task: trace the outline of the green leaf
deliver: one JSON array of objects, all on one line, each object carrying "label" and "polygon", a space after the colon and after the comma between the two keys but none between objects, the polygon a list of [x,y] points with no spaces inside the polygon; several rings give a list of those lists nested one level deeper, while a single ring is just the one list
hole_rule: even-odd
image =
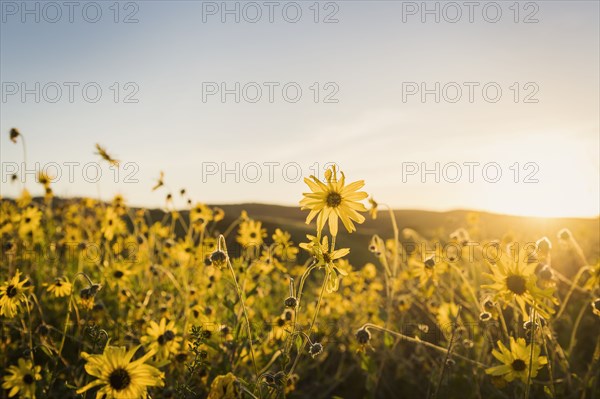
[{"label": "green leaf", "polygon": [[384,336],[384,343],[386,347],[392,347],[394,343],[394,339],[393,336],[387,333],[385,333]]}]

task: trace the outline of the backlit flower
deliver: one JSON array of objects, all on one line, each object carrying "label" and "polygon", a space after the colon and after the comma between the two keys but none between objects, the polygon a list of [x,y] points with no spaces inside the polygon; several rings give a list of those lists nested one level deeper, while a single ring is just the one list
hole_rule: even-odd
[{"label": "backlit flower", "polygon": [[61,277],[55,279],[54,283],[48,285],[47,291],[53,295],[58,298],[68,296],[71,294],[72,289],[72,285],[65,277]]},{"label": "backlit flower", "polygon": [[0,316],[4,316],[11,318],[16,316],[21,303],[27,301],[26,294],[28,290],[26,286],[28,279],[26,278],[22,280],[20,278],[21,274],[18,269],[14,276],[0,287]]},{"label": "backlit flower", "polygon": [[503,345],[501,341],[498,341],[498,346],[500,350],[496,349],[492,350],[492,355],[503,364],[486,369],[486,374],[494,376],[502,376],[506,381],[510,382],[519,378],[522,382],[527,383],[531,378],[535,378],[539,371],[547,362],[546,356],[540,356],[540,346],[536,344],[533,348],[533,354],[531,353],[532,349],[531,344],[527,345],[525,339],[521,338],[515,340],[512,336],[510,339],[510,349]]},{"label": "backlit flower", "polygon": [[78,395],[100,385],[97,397],[104,397],[108,399],[122,399],[143,398],[147,397],[147,387],[163,386],[164,374],[156,368],[144,363],[155,354],[151,350],[136,360],[132,360],[140,345],[127,351],[125,347],[117,347],[107,345],[102,354],[91,355],[82,351],[82,358],[86,360],[85,371],[97,379],[76,391]]},{"label": "backlit flower", "polygon": [[489,266],[492,272],[483,274],[493,282],[482,287],[492,290],[495,294],[495,298],[500,299],[504,301],[505,306],[514,300],[524,316],[528,314],[526,305],[533,306],[540,315],[547,318],[554,312],[553,305],[558,303],[557,299],[552,296],[556,287],[540,288],[537,283],[538,278],[535,273],[538,262],[529,262],[527,256],[522,251],[509,255],[503,252],[501,257],[495,261],[495,263]]},{"label": "backlit flower", "polygon": [[149,326],[146,330],[146,335],[142,337],[142,343],[148,345],[149,349],[155,352],[159,361],[168,359],[170,354],[177,354],[182,338],[177,335],[177,329],[174,321],[167,322],[166,318],[162,318],[159,323],[150,320]]},{"label": "backlit flower", "polygon": [[41,366],[33,366],[31,360],[19,359],[18,362],[18,366],[12,365],[6,370],[7,374],[4,376],[3,381],[2,388],[9,390],[8,395],[9,397],[13,397],[18,394],[22,398],[35,398],[36,385],[36,381],[41,380],[42,377],[40,373],[41,369]]},{"label": "backlit flower", "polygon": [[312,192],[303,194],[305,198],[300,201],[303,210],[311,210],[306,219],[308,225],[318,214],[317,221],[317,233],[319,236],[327,221],[332,236],[336,236],[338,232],[338,219],[341,219],[343,224],[350,233],[356,230],[353,222],[363,223],[366,218],[357,212],[366,212],[367,210],[363,204],[358,202],[368,197],[368,193],[356,191],[364,186],[364,181],[360,180],[345,186],[345,175],[341,171],[341,177],[338,181],[336,166],[333,166],[325,172],[326,183],[321,182],[317,177],[313,176],[304,179],[305,183],[308,185]]},{"label": "backlit flower", "polygon": [[311,241],[308,243],[301,243],[299,247],[311,253],[315,259],[317,267],[326,268],[327,276],[326,288],[328,292],[333,292],[338,290],[339,286],[339,282],[338,273],[343,276],[347,276],[347,273],[340,268],[335,262],[335,261],[344,257],[350,252],[350,249],[346,248],[335,250],[330,250],[327,236],[323,237],[322,242],[319,243],[318,238],[307,234],[307,238]]}]

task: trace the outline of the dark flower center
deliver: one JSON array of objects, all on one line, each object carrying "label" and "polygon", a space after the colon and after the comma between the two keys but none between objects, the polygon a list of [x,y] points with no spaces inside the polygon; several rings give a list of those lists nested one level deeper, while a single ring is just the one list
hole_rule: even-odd
[{"label": "dark flower center", "polygon": [[163,333],[164,338],[166,341],[170,341],[174,339],[175,338],[175,334],[170,330],[166,330],[164,334]]},{"label": "dark flower center", "polygon": [[526,281],[524,277],[519,275],[511,275],[506,278],[506,285],[509,290],[518,295],[522,295],[525,293],[526,289]]},{"label": "dark flower center", "polygon": [[121,368],[117,368],[110,374],[109,378],[109,382],[112,388],[118,391],[122,390],[128,387],[131,381],[131,378],[129,374],[125,369]]},{"label": "dark flower center", "polygon": [[118,270],[114,272],[113,275],[115,278],[119,278],[123,277],[124,273],[122,271]]},{"label": "dark flower center", "polygon": [[30,374],[25,374],[22,379],[25,384],[29,385],[33,383],[34,381],[34,379],[32,375]]},{"label": "dark flower center", "polygon": [[326,202],[328,207],[330,207],[334,208],[340,205],[342,201],[342,198],[340,194],[335,192],[330,192],[327,197]]},{"label": "dark flower center", "polygon": [[424,264],[426,268],[431,269],[435,266],[435,262],[433,258],[429,258],[425,260]]},{"label": "dark flower center", "polygon": [[519,359],[517,359],[513,361],[511,367],[512,365],[513,370],[518,371],[524,371],[526,368],[526,364],[523,360]]},{"label": "dark flower center", "polygon": [[175,334],[173,331],[169,330],[168,330],[163,334],[158,336],[158,343],[159,345],[163,345],[170,341],[173,341],[175,338]]},{"label": "dark flower center", "polygon": [[329,253],[323,253],[323,258],[324,262],[328,264],[332,261],[331,256]]},{"label": "dark flower center", "polygon": [[17,295],[18,289],[13,285],[12,284],[8,286],[6,290],[6,295],[10,298],[11,298]]},{"label": "dark flower center", "polygon": [[27,217],[26,217],[24,221],[25,221],[26,225],[27,224],[31,222],[31,218]]}]

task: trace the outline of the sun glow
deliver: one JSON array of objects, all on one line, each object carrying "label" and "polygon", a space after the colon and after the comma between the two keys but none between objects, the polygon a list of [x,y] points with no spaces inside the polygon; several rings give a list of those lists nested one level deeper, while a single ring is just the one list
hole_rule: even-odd
[{"label": "sun glow", "polygon": [[[599,205],[600,177],[597,157],[598,142],[591,140],[586,141],[560,134],[530,134],[516,141],[497,141],[490,144],[498,156],[493,160],[502,166],[503,177],[496,183],[490,183],[480,179],[475,181],[473,190],[462,185],[460,189],[446,184],[444,188],[448,196],[461,203],[468,203],[470,209],[478,209],[497,213],[537,217],[597,217],[600,213]],[[482,151],[489,153],[488,149]]]}]

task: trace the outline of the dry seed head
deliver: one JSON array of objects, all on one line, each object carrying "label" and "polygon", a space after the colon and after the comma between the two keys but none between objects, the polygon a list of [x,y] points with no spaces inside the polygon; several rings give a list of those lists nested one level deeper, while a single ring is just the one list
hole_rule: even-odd
[{"label": "dry seed head", "polygon": [[226,266],[227,262],[227,254],[220,250],[216,250],[218,251],[215,251],[211,254],[210,259],[211,264],[220,269]]},{"label": "dry seed head", "polygon": [[317,342],[313,344],[312,344],[309,349],[309,354],[314,358],[320,354],[321,354],[323,350],[323,345]]},{"label": "dry seed head", "polygon": [[547,237],[541,237],[536,243],[537,248],[540,252],[544,254],[548,252],[552,249],[552,245],[550,241]]},{"label": "dry seed head", "polygon": [[9,133],[9,137],[12,142],[15,143],[16,143],[16,138],[20,136],[20,132],[16,128],[12,128]]},{"label": "dry seed head", "polygon": [[480,321],[485,322],[486,322],[492,319],[492,316],[490,312],[485,311],[481,313],[480,313],[479,317]]},{"label": "dry seed head", "polygon": [[295,308],[297,304],[297,298],[291,296],[287,298],[286,298],[284,302],[285,306],[288,308]]},{"label": "dry seed head", "polygon": [[371,339],[371,335],[369,331],[365,328],[362,328],[357,331],[355,335],[358,342],[363,345],[368,343]]},{"label": "dry seed head", "polygon": [[564,228],[560,230],[558,234],[559,239],[566,241],[570,240],[572,237],[572,235],[569,229]]}]

